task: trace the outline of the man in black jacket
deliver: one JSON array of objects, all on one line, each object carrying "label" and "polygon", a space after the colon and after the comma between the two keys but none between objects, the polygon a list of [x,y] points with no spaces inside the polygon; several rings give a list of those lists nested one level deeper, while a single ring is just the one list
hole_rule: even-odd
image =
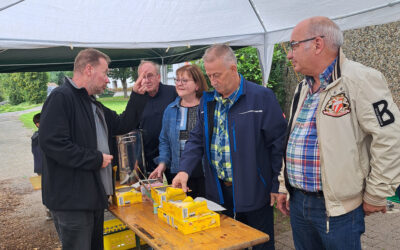
[{"label": "man in black jacket", "polygon": [[64,84],[53,91],[44,104],[42,111],[39,139],[44,155],[44,162],[42,180],[42,189],[43,203],[51,210],[56,228],[63,247],[63,249],[103,249],[103,231],[104,209],[108,207],[107,196],[113,193],[111,162],[112,158],[109,147],[112,135],[127,133],[132,127],[137,126],[140,117],[147,100],[145,94],[146,88],[142,83],[143,73],[137,81],[125,110],[120,116],[96,101],[94,95],[102,93],[105,89],[109,80],[107,75],[110,58],[100,51],[93,49],[87,49],[80,52],[75,59],[73,79],[66,78]]},{"label": "man in black jacket", "polygon": [[159,154],[158,148],[159,146],[159,136],[161,131],[163,114],[165,109],[170,103],[174,101],[177,96],[177,94],[174,86],[169,86],[161,83],[160,67],[157,63],[150,61],[142,61],[138,67],[138,71],[139,75],[143,75],[143,83],[149,96],[149,99],[140,119],[140,124],[133,129],[143,129],[143,142],[147,173],[150,174],[157,166],[154,160]]}]

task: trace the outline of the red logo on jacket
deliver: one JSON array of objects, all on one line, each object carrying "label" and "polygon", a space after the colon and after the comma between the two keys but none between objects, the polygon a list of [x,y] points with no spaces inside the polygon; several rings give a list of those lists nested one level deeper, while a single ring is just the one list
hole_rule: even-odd
[{"label": "red logo on jacket", "polygon": [[327,104],[322,112],[326,115],[334,117],[340,117],[349,113],[350,113],[350,103],[348,99],[343,92],[339,94],[331,97]]}]

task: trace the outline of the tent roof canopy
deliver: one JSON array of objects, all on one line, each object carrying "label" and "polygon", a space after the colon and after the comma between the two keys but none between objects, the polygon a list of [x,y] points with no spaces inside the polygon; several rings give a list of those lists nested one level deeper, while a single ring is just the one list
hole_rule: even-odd
[{"label": "tent roof canopy", "polygon": [[[33,72],[67,70],[72,71],[73,67],[74,59],[79,52],[85,48],[55,47],[50,48],[28,49],[12,49],[3,51],[0,55],[0,62],[3,62],[7,64],[0,66],[0,73],[9,72],[31,71]],[[164,48],[142,49],[99,49],[110,57],[112,61],[109,66],[111,68],[137,66],[141,60],[149,60],[154,61],[160,64],[172,64],[201,58],[204,53],[204,50],[209,46],[194,46],[192,47],[176,47],[168,49],[168,51]]]},{"label": "tent roof canopy", "polygon": [[113,63],[111,67],[136,65],[142,59],[149,59],[170,64],[199,58],[206,46],[216,43],[228,43],[232,46],[254,46],[259,49],[264,68],[264,74],[268,75],[272,57],[273,44],[289,40],[292,29],[300,20],[317,15],[324,15],[334,19],[343,30],[396,21],[400,19],[400,0],[324,0],[303,0],[282,1],[248,0],[139,0],[132,1],[120,0],[106,0],[3,0],[0,5],[0,72],[72,69],[73,59],[80,49],[90,47],[100,49],[111,56]]}]

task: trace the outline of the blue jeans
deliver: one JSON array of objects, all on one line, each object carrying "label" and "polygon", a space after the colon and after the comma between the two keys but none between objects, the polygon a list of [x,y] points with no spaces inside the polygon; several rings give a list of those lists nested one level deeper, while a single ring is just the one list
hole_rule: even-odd
[{"label": "blue jeans", "polygon": [[54,222],[60,241],[61,241],[63,250],[69,249],[74,250],[87,250],[91,249],[96,250],[103,250],[103,232],[104,210],[92,210],[94,211],[86,210],[51,210]]},{"label": "blue jeans", "polygon": [[352,211],[340,216],[328,217],[326,211],[324,197],[315,195],[304,194],[303,192],[295,190],[290,198],[290,218],[295,248],[298,250],[307,249],[305,250],[336,249],[344,250],[353,249],[361,249],[361,235],[365,232],[364,215],[362,205]]}]

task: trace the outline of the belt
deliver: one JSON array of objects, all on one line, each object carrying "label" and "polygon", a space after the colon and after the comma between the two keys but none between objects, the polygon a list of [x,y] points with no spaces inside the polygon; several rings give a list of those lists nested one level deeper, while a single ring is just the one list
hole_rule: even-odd
[{"label": "belt", "polygon": [[293,188],[293,190],[298,191],[304,194],[305,195],[315,196],[320,197],[324,196],[323,191],[319,191],[313,192],[308,191],[296,188]]},{"label": "belt", "polygon": [[232,186],[232,182],[224,181],[223,182],[226,187],[231,187]]},{"label": "belt", "polygon": [[226,181],[219,179],[220,183],[224,184],[225,187],[231,187],[232,186],[232,182],[228,181]]}]

